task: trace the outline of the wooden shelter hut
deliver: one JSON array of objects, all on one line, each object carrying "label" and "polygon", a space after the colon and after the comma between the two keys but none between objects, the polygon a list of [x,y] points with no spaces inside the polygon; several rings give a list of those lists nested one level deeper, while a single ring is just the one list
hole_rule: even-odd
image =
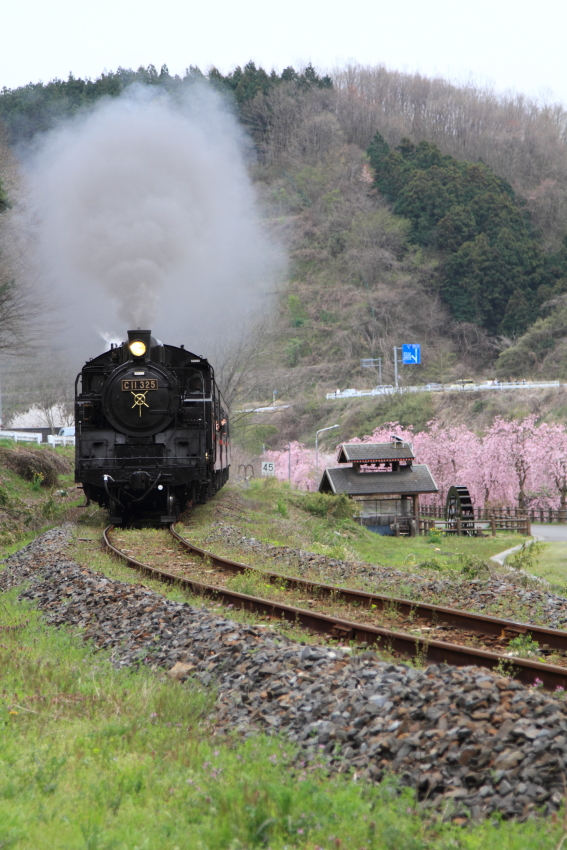
[{"label": "wooden shelter hut", "polygon": [[357,521],[372,531],[382,534],[405,534],[416,535],[419,530],[419,496],[423,494],[436,493],[438,489],[427,464],[414,464],[414,454],[410,444],[393,435],[389,443],[346,443],[340,447],[338,463],[346,465],[335,468],[325,468],[318,491],[336,494],[345,493],[355,501],[358,511]]}]

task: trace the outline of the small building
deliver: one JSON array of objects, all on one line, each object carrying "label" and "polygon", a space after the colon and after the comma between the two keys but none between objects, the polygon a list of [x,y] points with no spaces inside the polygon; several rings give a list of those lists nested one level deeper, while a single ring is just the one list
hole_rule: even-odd
[{"label": "small building", "polygon": [[336,494],[345,493],[357,503],[358,513],[357,520],[371,531],[382,534],[409,534],[413,536],[419,532],[419,495],[437,493],[438,489],[427,464],[413,464],[415,458],[411,445],[397,437],[392,437],[390,443],[359,443],[343,444],[339,450],[338,463],[347,465],[335,468],[326,468],[318,491]]}]

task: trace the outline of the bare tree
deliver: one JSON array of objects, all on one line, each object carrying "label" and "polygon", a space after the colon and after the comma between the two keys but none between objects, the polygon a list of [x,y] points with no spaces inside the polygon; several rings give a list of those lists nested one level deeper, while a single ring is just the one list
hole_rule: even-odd
[{"label": "bare tree", "polygon": [[18,354],[24,348],[29,350],[30,346],[38,341],[40,330],[40,317],[44,317],[48,310],[45,301],[35,288],[33,274],[27,263],[28,254],[25,235],[15,224],[22,200],[20,176],[17,161],[9,149],[0,130],[0,200],[4,197],[4,203],[0,205],[0,350]]},{"label": "bare tree", "polygon": [[31,397],[33,404],[42,414],[53,435],[57,428],[74,420],[74,377],[71,373],[67,364],[53,353],[48,359],[47,363],[41,367],[34,370],[31,391]]},{"label": "bare tree", "polygon": [[250,326],[242,328],[239,333],[231,338],[227,337],[224,345],[218,345],[211,355],[211,361],[215,369],[216,378],[226,403],[230,409],[239,396],[249,396],[256,386],[255,376],[262,361],[265,357],[271,340],[272,320],[268,317],[258,317]]}]

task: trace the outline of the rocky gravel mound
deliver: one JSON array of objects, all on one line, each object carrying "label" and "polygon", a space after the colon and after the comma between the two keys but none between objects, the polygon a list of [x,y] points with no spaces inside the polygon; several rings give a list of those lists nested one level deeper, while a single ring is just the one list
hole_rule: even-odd
[{"label": "rocky gravel mound", "polygon": [[558,810],[565,793],[564,776],[567,765],[567,709],[563,700],[478,668],[441,665],[418,669],[382,662],[373,651],[350,657],[349,650],[301,645],[271,634],[268,628],[241,625],[210,610],[170,601],[141,585],[128,585],[75,564],[64,555],[65,531],[54,530],[8,559],[0,573],[0,591],[24,584],[20,597],[38,604],[52,625],[68,624],[84,629],[84,637],[109,650],[116,666],[143,664],[168,670],[173,679],[193,678],[218,689],[217,735],[232,730],[251,735],[256,728],[280,734],[302,746],[302,768],[317,759],[324,759],[333,771],[351,771],[356,778],[378,781],[390,770],[399,774],[402,783],[415,788],[424,807],[440,807],[445,816],[458,820],[500,812],[505,818],[524,817],[538,810],[548,813]]},{"label": "rocky gravel mound", "polygon": [[[494,616],[515,618],[508,612],[522,606],[522,621],[554,628],[564,628],[567,623],[567,598],[541,588],[523,587],[526,575],[519,570],[516,581],[513,576],[503,578],[497,575],[481,579],[456,581],[446,577],[430,579],[417,574],[362,562],[348,562],[323,555],[289,547],[263,543],[252,537],[243,536],[235,527],[216,522],[212,532],[207,539],[208,544],[218,542],[231,546],[250,549],[264,555],[272,561],[271,565],[265,564],[266,569],[284,573],[291,568],[299,576],[309,573],[323,583],[340,584],[350,582],[349,586],[414,600],[426,601],[467,610],[487,613]],[[494,610],[497,605],[502,612]]]}]

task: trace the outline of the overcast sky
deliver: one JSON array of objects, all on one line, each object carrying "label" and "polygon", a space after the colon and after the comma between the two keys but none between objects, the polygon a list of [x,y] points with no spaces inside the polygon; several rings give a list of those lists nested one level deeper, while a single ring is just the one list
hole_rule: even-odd
[{"label": "overcast sky", "polygon": [[359,0],[352,3],[315,0],[286,0],[270,3],[265,0],[218,0],[211,2],[184,0],[98,0],[94,4],[67,0],[2,0],[0,7],[0,87],[10,88],[69,75],[95,78],[105,69],[167,64],[170,72],[182,74],[191,63],[205,71],[213,64],[225,73],[251,59],[269,70],[312,63],[322,71],[351,62],[442,76],[458,82],[469,81],[501,91],[512,90],[567,105],[567,84],[565,40],[567,29],[567,3],[563,0],[468,0]]}]

